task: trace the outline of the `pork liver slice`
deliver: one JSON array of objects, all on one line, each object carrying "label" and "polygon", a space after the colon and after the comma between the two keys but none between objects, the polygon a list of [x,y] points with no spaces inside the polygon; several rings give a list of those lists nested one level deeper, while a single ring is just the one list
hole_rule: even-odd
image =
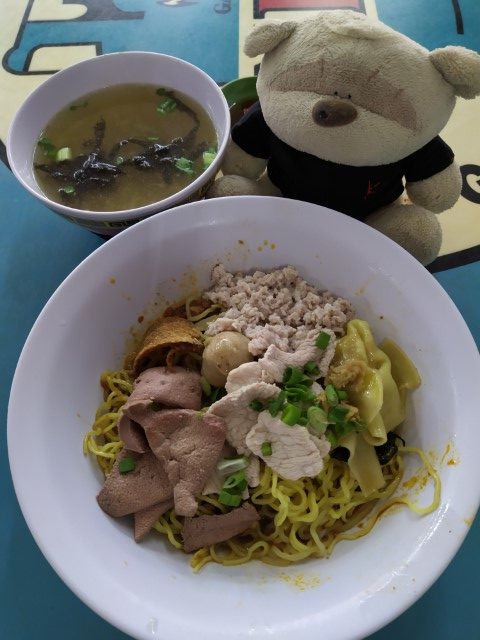
[{"label": "pork liver slice", "polygon": [[135,541],[139,542],[145,538],[159,518],[170,509],[173,507],[173,498],[136,512],[134,515],[134,533]]},{"label": "pork liver slice", "polygon": [[180,367],[154,367],[144,371],[135,379],[133,391],[122,409],[122,413],[118,425],[120,439],[124,442],[126,448],[139,453],[147,451],[148,446],[141,425],[157,411],[152,407],[156,405],[160,407],[176,407],[190,409],[200,409],[201,403],[201,392],[200,375],[196,372]]},{"label": "pork liver slice", "polygon": [[189,552],[194,551],[203,547],[225,541],[243,532],[255,524],[259,519],[259,515],[254,506],[249,503],[244,503],[241,507],[234,509],[226,514],[216,515],[204,515],[192,518],[185,518],[182,535],[184,540],[184,551]]},{"label": "pork liver slice", "polygon": [[[103,487],[97,497],[98,504],[109,516],[118,517],[137,512],[172,498],[173,489],[163,465],[151,451],[140,454],[123,449],[118,456],[110,474],[106,479]],[[135,469],[122,475],[118,468],[120,461],[127,457],[133,458],[135,462]]]},{"label": "pork liver slice", "polygon": [[150,447],[165,468],[173,490],[176,514],[184,516],[192,516],[196,513],[197,507],[195,496],[200,494],[212,473],[221,454],[225,439],[226,427],[223,419],[212,414],[204,415],[196,411],[179,409],[158,411],[149,423],[143,424]]}]

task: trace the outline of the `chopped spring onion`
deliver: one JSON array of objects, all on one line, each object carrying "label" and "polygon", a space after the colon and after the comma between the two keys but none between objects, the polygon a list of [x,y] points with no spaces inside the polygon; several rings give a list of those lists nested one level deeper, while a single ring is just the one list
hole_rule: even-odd
[{"label": "chopped spring onion", "polygon": [[284,395],[293,401],[315,402],[315,397],[308,389],[313,383],[313,379],[305,375],[302,370],[296,367],[287,367],[283,375]]},{"label": "chopped spring onion", "polygon": [[71,185],[66,185],[66,186],[59,189],[59,192],[63,194],[70,195],[74,195],[75,193],[75,188]]},{"label": "chopped spring onion", "polygon": [[206,168],[211,165],[217,155],[215,151],[205,151],[202,155],[203,164],[205,168]]},{"label": "chopped spring onion", "polygon": [[48,157],[53,159],[56,155],[56,147],[50,139],[46,137],[43,137],[38,140],[38,146],[43,150],[43,154]]},{"label": "chopped spring onion", "polygon": [[207,396],[211,396],[212,390],[210,383],[202,376],[201,375],[200,382],[203,393]]},{"label": "chopped spring onion", "polygon": [[156,89],[156,94],[160,96],[161,96],[165,95],[166,91],[167,90],[163,87],[160,87]]},{"label": "chopped spring onion", "polygon": [[302,401],[311,403],[315,402],[316,398],[314,394],[307,390],[303,387],[289,387],[284,390],[288,399]]},{"label": "chopped spring onion", "polygon": [[352,421],[344,422],[339,424],[335,425],[334,429],[335,431],[335,435],[339,438],[344,436],[353,431],[359,430],[362,426],[357,423]]},{"label": "chopped spring onion", "polygon": [[337,389],[337,395],[339,400],[347,400],[348,396],[347,392],[341,389]]},{"label": "chopped spring onion", "polygon": [[320,349],[324,350],[329,345],[331,338],[330,334],[326,333],[325,331],[321,331],[317,337],[315,341],[315,346]]},{"label": "chopped spring onion", "polygon": [[63,147],[56,152],[56,154],[55,158],[57,162],[61,162],[63,161],[70,160],[73,158],[73,154],[71,148],[67,147]]},{"label": "chopped spring onion", "polygon": [[249,460],[244,456],[240,456],[233,458],[220,460],[217,465],[217,470],[221,475],[226,476],[245,469],[249,466]]},{"label": "chopped spring onion", "polygon": [[237,494],[231,494],[228,492],[223,490],[219,493],[218,500],[221,504],[228,506],[237,507],[241,504],[242,499],[241,495]]},{"label": "chopped spring onion", "polygon": [[222,489],[231,492],[234,488],[236,493],[237,492],[241,493],[245,489],[247,485],[247,481],[245,477],[245,470],[240,470],[227,477],[223,484]]},{"label": "chopped spring onion", "polygon": [[183,157],[177,159],[175,163],[175,167],[188,175],[193,175],[194,173],[193,161]]},{"label": "chopped spring onion", "polygon": [[325,434],[326,438],[330,443],[332,448],[336,446],[338,441],[337,442],[337,438],[335,435],[331,430],[327,430]]},{"label": "chopped spring onion", "polygon": [[308,421],[311,426],[317,431],[322,434],[325,433],[327,426],[329,423],[328,417],[325,411],[319,407],[313,406],[308,408],[307,413]]},{"label": "chopped spring onion", "polygon": [[115,164],[118,166],[123,164],[124,162],[124,158],[121,156],[117,156],[116,161],[115,159]]},{"label": "chopped spring onion", "polygon": [[118,468],[121,474],[129,473],[130,472],[134,470],[136,465],[135,460],[131,457],[124,457],[119,463]]},{"label": "chopped spring onion", "polygon": [[56,148],[52,141],[48,138],[43,136],[38,141],[38,145],[44,149],[49,150],[52,148]]},{"label": "chopped spring onion", "polygon": [[287,367],[283,375],[283,384],[290,386],[298,384],[302,384],[304,377],[302,370],[296,367]]},{"label": "chopped spring onion", "polygon": [[337,405],[339,400],[337,392],[335,388],[332,384],[328,384],[325,388],[325,392],[326,398],[329,404],[333,406]]},{"label": "chopped spring onion", "polygon": [[74,111],[81,108],[86,108],[84,107],[88,106],[88,101],[84,101],[83,103],[78,104],[70,105],[69,109],[72,111]]},{"label": "chopped spring onion", "polygon": [[278,395],[269,402],[267,407],[272,417],[275,417],[283,407],[285,401],[286,395],[284,391],[281,391]]},{"label": "chopped spring onion", "polygon": [[308,419],[306,416],[302,415],[298,420],[298,424],[302,426],[307,426],[308,424]]},{"label": "chopped spring onion", "polygon": [[272,455],[272,447],[270,442],[263,442],[261,446],[261,452],[262,456],[267,457]]},{"label": "chopped spring onion", "polygon": [[316,375],[319,373],[319,369],[317,364],[313,361],[308,361],[304,366],[304,370],[306,374],[312,375]]},{"label": "chopped spring onion", "polygon": [[158,141],[159,139],[159,137],[153,136],[148,136],[147,139],[149,141]]},{"label": "chopped spring onion", "polygon": [[264,407],[262,402],[258,400],[253,400],[253,401],[249,403],[249,407],[255,411],[259,412],[263,410]]},{"label": "chopped spring onion", "polygon": [[168,113],[172,111],[177,107],[177,103],[176,102],[173,98],[169,97],[165,97],[157,106],[157,112],[163,115]]},{"label": "chopped spring onion", "polygon": [[286,425],[292,426],[296,424],[301,416],[301,408],[291,403],[287,403],[282,413],[281,419]]},{"label": "chopped spring onion", "polygon": [[349,408],[339,405],[337,405],[330,410],[328,416],[330,420],[336,423],[340,423],[344,422],[346,417],[350,410]]}]

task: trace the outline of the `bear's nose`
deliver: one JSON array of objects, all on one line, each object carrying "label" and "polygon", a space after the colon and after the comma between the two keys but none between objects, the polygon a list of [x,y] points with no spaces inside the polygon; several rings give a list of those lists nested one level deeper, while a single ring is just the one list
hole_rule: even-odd
[{"label": "bear's nose", "polygon": [[357,116],[357,111],[351,103],[344,100],[334,99],[322,99],[315,104],[312,110],[312,116],[315,123],[324,127],[333,127],[346,125],[354,121]]}]

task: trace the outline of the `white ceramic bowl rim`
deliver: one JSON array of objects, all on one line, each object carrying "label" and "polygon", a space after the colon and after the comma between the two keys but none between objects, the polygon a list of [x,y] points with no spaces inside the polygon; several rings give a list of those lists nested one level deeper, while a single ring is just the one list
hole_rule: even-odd
[{"label": "white ceramic bowl rim", "polygon": [[[32,91],[26,98],[15,115],[10,126],[7,137],[7,157],[13,173],[25,189],[47,206],[66,216],[83,220],[102,221],[135,220],[159,211],[159,206],[163,210],[184,202],[202,186],[216,175],[228,142],[230,130],[230,114],[227,102],[220,88],[210,76],[198,67],[185,60],[168,55],[154,52],[130,51],[105,54],[71,65],[55,73]],[[196,179],[181,190],[166,198],[132,209],[96,212],[68,206],[50,199],[39,188],[35,189],[24,179],[21,167],[24,162],[31,163],[33,159],[33,145],[31,157],[19,159],[13,148],[18,131],[26,114],[43,95],[53,90],[59,82],[82,69],[89,70],[95,65],[120,62],[122,58],[127,59],[153,59],[179,65],[179,69],[187,69],[194,73],[215,96],[222,111],[222,133],[218,146],[217,155],[213,161]],[[81,96],[74,92],[65,100],[61,97],[65,106]],[[197,96],[190,96],[200,102]],[[59,106],[57,111],[63,107]]]},{"label": "white ceramic bowl rim", "polygon": [[[71,273],[48,301],[31,331],[21,355],[14,378],[8,412],[8,452],[14,484],[22,511],[40,549],[66,584],[98,614],[136,638],[215,640],[263,638],[315,640],[322,636],[332,640],[351,640],[365,637],[398,616],[432,585],[459,549],[478,508],[480,497],[480,467],[475,447],[477,423],[477,385],[480,378],[480,362],[474,340],[454,304],[433,277],[403,249],[366,225],[320,206],[278,198],[242,197],[197,202],[151,216],[98,248]],[[108,518],[96,508],[94,496],[100,485],[89,464],[79,462],[82,437],[86,427],[75,414],[92,415],[99,394],[94,372],[113,364],[104,358],[122,349],[119,329],[127,330],[156,289],[161,274],[178,275],[188,263],[206,272],[221,256],[230,268],[273,268],[290,262],[308,274],[319,273],[322,285],[355,299],[360,315],[367,314],[374,330],[398,340],[421,369],[423,383],[414,402],[414,419],[422,428],[411,432],[412,441],[425,435],[424,448],[448,443],[458,464],[439,468],[443,482],[441,507],[434,513],[421,519],[404,508],[381,520],[370,534],[354,542],[342,542],[328,561],[313,561],[290,569],[272,569],[256,563],[232,568],[209,566],[195,577],[182,554],[166,552],[156,539],[135,546],[129,527]],[[300,573],[306,590],[294,591],[291,584]],[[51,434],[63,455],[52,457]],[[82,349],[82,358],[72,358],[71,343]],[[108,337],[97,334],[100,321],[109,329]],[[312,574],[321,576],[321,584],[307,585]],[[54,483],[62,473],[67,486],[64,490]],[[55,374],[56,399],[53,403],[50,382]],[[95,316],[93,329],[83,320]]]}]

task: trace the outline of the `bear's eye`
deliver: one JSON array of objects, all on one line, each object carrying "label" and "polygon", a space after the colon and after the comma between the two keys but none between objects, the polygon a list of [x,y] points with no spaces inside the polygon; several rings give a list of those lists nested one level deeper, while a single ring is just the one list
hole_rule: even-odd
[{"label": "bear's eye", "polygon": [[347,98],[350,99],[352,98],[351,94],[348,94]]},{"label": "bear's eye", "polygon": [[334,94],[334,96],[338,96],[338,91],[335,91]]}]

